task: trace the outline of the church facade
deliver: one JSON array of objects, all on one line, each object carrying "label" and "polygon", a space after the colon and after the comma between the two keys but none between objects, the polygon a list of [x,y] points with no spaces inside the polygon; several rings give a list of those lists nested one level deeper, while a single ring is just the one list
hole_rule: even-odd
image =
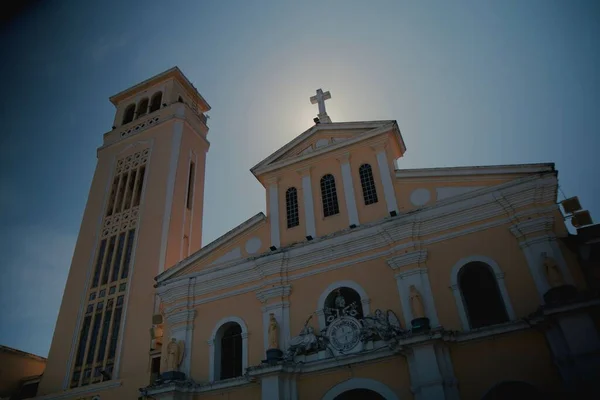
[{"label": "church facade", "polygon": [[110,97],[117,110],[113,129],[104,136],[47,364],[37,395],[45,399],[420,399],[480,399],[598,392],[600,301],[589,292],[576,255],[562,241],[568,234],[557,200],[558,182],[554,164],[535,164],[419,169],[401,168],[406,147],[397,121],[332,122],[324,104],[332,95],[319,89],[311,101],[320,109],[314,125],[250,170],[265,189],[266,215],[260,212],[206,246],[201,247],[205,161],[209,146],[206,116],[210,106],[177,67]]}]

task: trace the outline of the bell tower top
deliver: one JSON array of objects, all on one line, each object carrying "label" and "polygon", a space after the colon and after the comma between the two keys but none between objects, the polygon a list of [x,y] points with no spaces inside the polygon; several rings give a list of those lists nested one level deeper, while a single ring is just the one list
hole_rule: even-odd
[{"label": "bell tower top", "polygon": [[175,103],[184,103],[188,106],[201,118],[202,122],[206,124],[206,117],[204,113],[210,110],[210,106],[194,86],[179,68],[175,66],[114,95],[109,98],[112,104],[117,108],[113,128],[128,125],[139,118]]}]

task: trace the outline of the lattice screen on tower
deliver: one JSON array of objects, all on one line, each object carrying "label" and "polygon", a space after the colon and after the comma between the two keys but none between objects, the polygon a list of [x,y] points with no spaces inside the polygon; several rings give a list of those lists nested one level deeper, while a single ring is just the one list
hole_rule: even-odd
[{"label": "lattice screen on tower", "polygon": [[101,234],[97,245],[92,277],[84,306],[85,314],[82,320],[74,360],[70,374],[71,380],[70,387],[83,386],[111,379],[117,356],[117,350],[126,290],[129,276],[136,233],[145,175],[150,150],[145,149],[118,160],[111,183],[109,195],[103,215]]}]

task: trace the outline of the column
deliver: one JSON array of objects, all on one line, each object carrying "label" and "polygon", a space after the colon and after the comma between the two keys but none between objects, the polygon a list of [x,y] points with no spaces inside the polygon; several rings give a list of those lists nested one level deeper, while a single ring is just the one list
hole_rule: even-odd
[{"label": "column", "polygon": [[381,178],[384,190],[384,195],[386,202],[389,213],[393,212],[398,213],[397,203],[394,189],[388,164],[387,157],[385,149],[385,143],[381,143],[371,147],[376,151],[376,155]]},{"label": "column", "polygon": [[312,191],[312,185],[310,173],[310,167],[306,167],[302,169],[297,171],[302,177],[302,185],[304,208],[305,220],[306,232],[306,236],[310,236],[316,238],[315,220],[314,205]]},{"label": "column", "polygon": [[189,278],[187,285],[187,306],[183,309],[179,309],[173,312],[165,313],[166,321],[169,328],[170,337],[163,337],[163,346],[167,346],[173,337],[178,341],[182,340],[185,346],[183,360],[179,367],[179,371],[183,372],[188,378],[191,376],[191,361],[192,355],[193,333],[195,311],[192,301],[196,278]]},{"label": "column", "polygon": [[454,375],[452,363],[448,349],[444,345],[428,343],[428,344],[413,346],[407,353],[407,357],[411,382],[411,390],[414,394],[414,400],[459,400],[459,395],[457,385],[457,380]]},{"label": "column", "polygon": [[271,246],[280,247],[280,225],[279,221],[280,217],[279,208],[278,183],[278,178],[274,177],[267,180],[269,191],[269,214],[271,233]]},{"label": "column", "polygon": [[344,192],[347,208],[349,220],[349,225],[359,225],[359,221],[354,191],[351,168],[349,161],[350,159],[350,153],[346,153],[337,158],[341,165],[342,176],[343,180]]}]

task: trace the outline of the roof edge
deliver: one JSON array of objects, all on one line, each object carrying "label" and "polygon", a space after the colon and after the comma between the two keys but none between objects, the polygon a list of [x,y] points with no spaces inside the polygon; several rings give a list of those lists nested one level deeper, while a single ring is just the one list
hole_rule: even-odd
[{"label": "roof edge", "polygon": [[117,106],[119,99],[127,98],[126,94],[135,90],[156,80],[159,80],[172,74],[180,80],[187,88],[191,93],[195,95],[200,102],[202,107],[208,111],[212,108],[202,96],[197,89],[180,69],[176,66],[174,66],[145,80],[119,92],[116,94],[109,97],[109,99],[113,105]]},{"label": "roof edge", "polygon": [[203,258],[222,245],[228,242],[266,219],[264,212],[260,212],[248,219],[211,242],[196,252],[174,265],[155,277],[156,282],[162,281],[182,270],[188,266]]},{"label": "roof edge", "polygon": [[500,165],[478,166],[445,167],[433,168],[409,169],[396,169],[395,174],[397,178],[412,178],[448,176],[490,175],[520,174],[527,173],[536,173],[555,172],[555,163],[535,163],[533,164],[516,164]]}]

